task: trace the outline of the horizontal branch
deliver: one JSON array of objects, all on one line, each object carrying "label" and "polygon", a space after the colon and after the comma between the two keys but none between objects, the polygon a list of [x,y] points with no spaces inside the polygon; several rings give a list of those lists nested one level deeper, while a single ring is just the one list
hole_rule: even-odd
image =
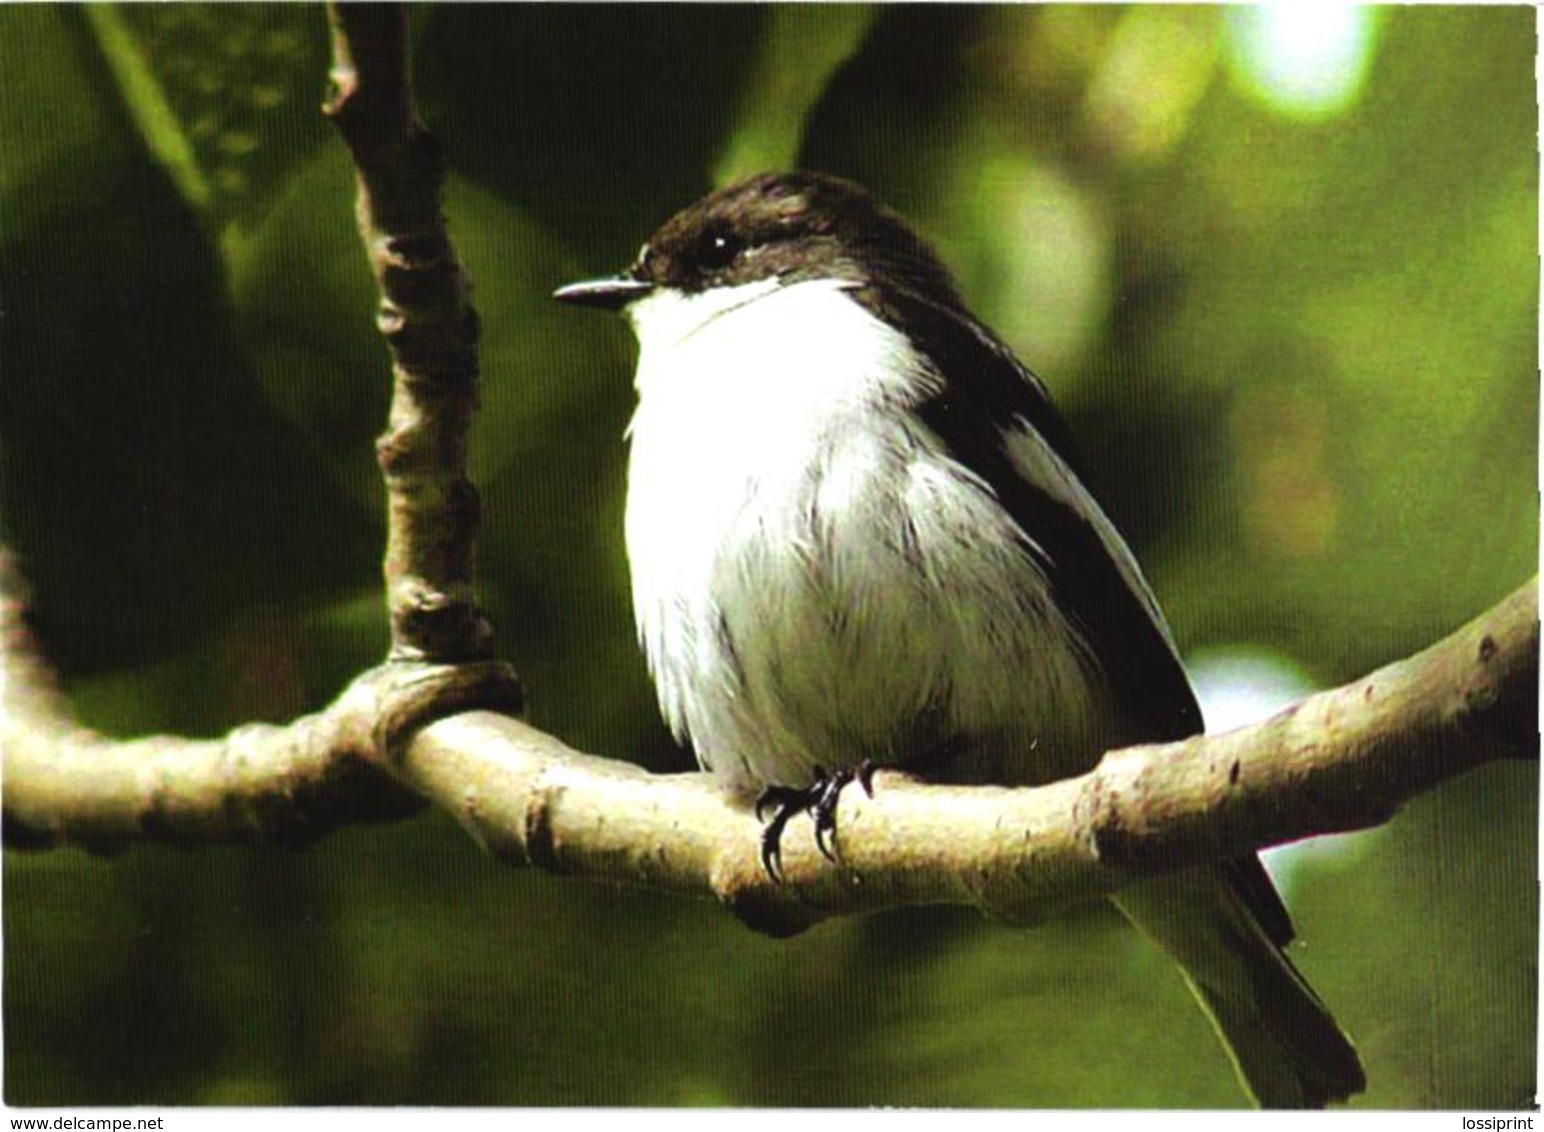
[{"label": "horizontal branch", "polygon": [[1440,643],[1351,684],[1314,695],[1261,723],[1219,735],[1111,752],[1086,775],[1035,788],[951,787],[924,784],[890,771],[876,775],[873,798],[846,790],[838,814],[840,865],[828,863],[794,825],[784,843],[784,883],[772,884],[760,869],[755,815],[701,774],[662,776],[576,752],[518,721],[485,713],[434,723],[404,750],[403,779],[455,814],[485,848],[506,861],[695,896],[714,896],[759,929],[783,935],[834,915],[930,903],[972,904],[999,918],[1032,921],[1067,901],[1109,894],[1143,873],[1217,860],[1303,837],[1365,828],[1385,822],[1408,799],[1474,767],[1502,758],[1538,758],[1539,645],[1536,581]]},{"label": "horizontal branch", "polygon": [[757,862],[759,826],[748,805],[703,774],[654,775],[628,764],[584,754],[513,718],[480,709],[509,685],[503,667],[388,664],[363,676],[327,711],[283,728],[245,728],[204,744],[166,738],[117,743],[63,729],[39,731],[11,709],[0,715],[6,839],[12,844],[102,843],[137,837],[195,842],[305,839],[342,823],[402,816],[411,797],[425,797],[455,816],[484,848],[505,862],[724,902],[755,928],[784,935],[834,915],[927,903],[965,903],[1014,921],[1032,919],[1067,901],[1109,894],[1142,873],[1224,858],[1283,841],[1381,824],[1412,796],[1478,765],[1501,758],[1538,757],[1538,645],[1537,582],[1530,582],[1488,613],[1425,651],[1342,687],[1314,695],[1259,724],[1228,733],[1112,752],[1084,776],[1036,788],[926,786],[894,771],[877,774],[873,799],[847,790],[838,813],[840,865],[825,861],[796,822],[784,842],[784,883],[770,883]]},{"label": "horizontal branch", "polygon": [[473,707],[518,710],[520,691],[506,665],[491,662],[456,666],[391,661],[358,677],[326,710],[282,725],[251,723],[209,740],[160,735],[124,740],[102,735],[75,722],[25,626],[22,582],[10,555],[0,546],[0,775],[3,779],[3,836],[8,847],[43,848],[71,844],[96,852],[114,851],[140,839],[193,846],[217,844],[301,847],[344,825],[399,820],[425,810],[427,800],[381,769],[426,720]]}]

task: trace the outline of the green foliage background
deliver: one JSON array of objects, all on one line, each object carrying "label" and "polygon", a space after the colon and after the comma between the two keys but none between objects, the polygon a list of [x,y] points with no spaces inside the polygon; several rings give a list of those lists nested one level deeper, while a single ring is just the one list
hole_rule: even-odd
[{"label": "green foliage background", "polygon": [[[933,237],[973,303],[1046,378],[1079,435],[1098,490],[1135,545],[1187,651],[1267,650],[1321,684],[1347,679],[1436,638],[1502,596],[1537,568],[1537,160],[1531,8],[1398,8],[1373,13],[1364,85],[1337,110],[1295,114],[1260,94],[1246,48],[1250,14],[1216,7],[435,7],[414,13],[420,101],[449,158],[446,206],[487,329],[474,471],[487,499],[482,593],[528,685],[533,720],[581,748],[675,769],[689,764],[661,732],[631,632],[620,528],[631,346],[623,326],[550,304],[555,284],[622,265],[656,223],[720,179],[764,165],[806,164],[864,180]],[[495,867],[441,817],[350,831],[295,855],[134,848],[115,858],[6,852],[4,864],[4,1098],[12,1104],[271,1103],[1236,1106],[1241,1099],[1223,1056],[1169,964],[1101,906],[1022,933],[949,909],[833,924],[788,942],[756,938],[718,910]],[[0,530],[34,586],[35,625],[85,720],[108,731],[213,734],[251,717],[281,720],[324,703],[386,643],[377,584],[382,522],[370,441],[383,419],[387,383],[345,157],[318,114],[326,63],[324,14],[312,6],[3,7],[0,24]],[[1537,991],[1537,767],[1482,771],[1412,805],[1387,827],[1298,859],[1289,878],[1303,968],[1365,1053],[1371,1107],[1518,1107],[1534,1101]]]}]

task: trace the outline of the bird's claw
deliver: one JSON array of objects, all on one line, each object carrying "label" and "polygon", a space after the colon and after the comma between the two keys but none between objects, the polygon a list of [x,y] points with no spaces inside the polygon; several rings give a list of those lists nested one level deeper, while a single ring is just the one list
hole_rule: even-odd
[{"label": "bird's claw", "polygon": [[[866,759],[855,768],[841,768],[831,773],[820,767],[814,768],[814,781],[807,787],[768,786],[754,803],[757,820],[767,820],[760,841],[760,860],[768,876],[778,884],[783,879],[780,850],[781,838],[791,818],[801,812],[809,814],[814,824],[814,838],[817,848],[825,858],[833,863],[839,862],[835,839],[837,828],[836,816],[842,790],[850,783],[857,782],[869,798],[873,796],[872,780],[876,768],[871,760]],[[763,817],[769,807],[773,811],[769,820]]]},{"label": "bird's claw", "polygon": [[[782,882],[780,847],[781,835],[792,817],[807,808],[807,791],[789,787],[768,786],[756,800],[755,813],[758,821],[766,820],[760,839],[760,859],[763,869],[774,882]],[[773,808],[770,820],[764,819],[764,811],[769,807]]]}]

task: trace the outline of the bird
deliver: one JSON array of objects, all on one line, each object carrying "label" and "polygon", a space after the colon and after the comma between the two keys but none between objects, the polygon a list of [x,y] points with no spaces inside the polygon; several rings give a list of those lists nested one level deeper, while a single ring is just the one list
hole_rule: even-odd
[{"label": "bird", "polygon": [[[806,809],[827,857],[839,792],[855,780],[872,793],[873,767],[897,768],[927,782],[1034,786],[1086,772],[1107,748],[1184,738],[1202,732],[1202,716],[1163,613],[1131,550],[1077,472],[1070,434],[1043,384],[967,306],[938,253],[900,217],[861,185],[820,171],[761,173],[716,190],[664,221],[622,273],[559,287],[556,300],[622,313],[638,340],[624,526],[636,628],[666,723],[728,790],[774,809],[762,842],[763,862],[776,879],[783,826]],[[1226,1046],[1245,1091],[1262,1108],[1319,1108],[1366,1089],[1357,1050],[1285,953],[1294,927],[1257,855],[1139,880],[1112,897],[1121,912],[1174,959]]]}]

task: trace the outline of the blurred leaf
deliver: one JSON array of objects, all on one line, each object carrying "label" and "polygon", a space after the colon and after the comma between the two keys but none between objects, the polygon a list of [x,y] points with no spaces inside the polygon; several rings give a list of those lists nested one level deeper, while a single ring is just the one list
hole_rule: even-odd
[{"label": "blurred leaf", "polygon": [[183,131],[155,76],[114,3],[87,4],[82,9],[121,92],[130,117],[150,153],[158,160],[191,208],[201,212],[209,207],[212,194],[194,155],[192,143]]},{"label": "blurred leaf", "polygon": [[325,72],[326,36],[318,5],[124,5],[103,2],[82,8],[116,84],[129,119],[191,207],[219,231],[232,221],[250,223],[260,216],[269,194],[298,158],[325,136],[326,127],[317,111]]}]

